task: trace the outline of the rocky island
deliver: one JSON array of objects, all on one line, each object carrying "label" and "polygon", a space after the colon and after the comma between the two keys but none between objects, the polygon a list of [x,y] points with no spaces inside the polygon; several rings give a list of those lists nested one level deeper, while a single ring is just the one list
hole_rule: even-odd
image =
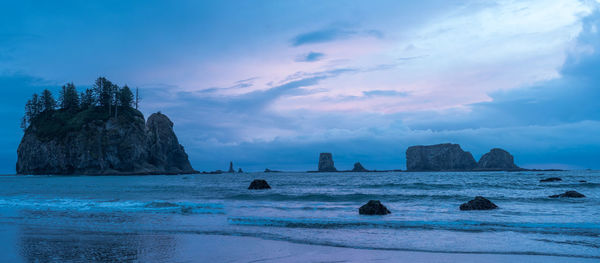
[{"label": "rocky island", "polygon": [[525,170],[515,165],[513,156],[505,150],[498,148],[494,148],[480,158],[479,162],[476,162],[471,153],[465,151],[457,144],[444,143],[446,144],[440,144],[424,146],[411,146],[406,151],[406,165],[408,171],[510,171]]},{"label": "rocky island", "polygon": [[337,170],[334,165],[333,158],[331,153],[320,153],[318,165],[318,172],[337,172]]},{"label": "rocky island", "polygon": [[460,145],[447,143],[448,144],[441,144],[425,146],[411,146],[406,151],[406,165],[408,171],[441,171],[464,170],[472,170],[478,166],[470,152],[466,152],[461,149]]},{"label": "rocky island", "polygon": [[146,121],[142,113],[134,107],[133,95],[127,86],[119,87],[104,78],[98,78],[92,88],[78,94],[73,83],[62,87],[58,105],[48,90],[43,91],[42,96],[34,95],[26,107],[26,115],[23,121],[24,134],[17,151],[18,158],[16,168],[17,174],[81,174],[88,175],[113,174],[117,175],[134,174],[178,174],[197,173],[192,167],[182,145],[181,146],[173,130],[173,122],[165,115],[159,112],[151,115]]}]

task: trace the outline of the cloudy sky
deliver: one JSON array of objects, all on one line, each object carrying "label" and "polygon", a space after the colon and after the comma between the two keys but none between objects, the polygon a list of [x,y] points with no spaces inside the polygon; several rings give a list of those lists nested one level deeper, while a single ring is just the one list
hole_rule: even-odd
[{"label": "cloudy sky", "polygon": [[257,171],[265,169],[315,170],[319,152],[332,152],[338,169],[349,169],[356,160],[369,169],[405,168],[405,149],[411,145],[450,142],[459,143],[477,159],[491,148],[500,147],[512,152],[518,165],[529,168],[600,168],[600,1],[549,0],[515,1],[259,1],[16,1],[0,3],[0,126],[0,173],[14,173],[17,147],[22,134],[19,124],[25,102],[32,93],[47,88],[57,93],[59,85],[73,81],[78,88],[88,88],[97,76],[105,76],[114,82],[140,88],[143,98],[142,110],[146,116],[160,110],[174,120],[176,132],[196,170],[226,169],[230,160],[246,170]]}]

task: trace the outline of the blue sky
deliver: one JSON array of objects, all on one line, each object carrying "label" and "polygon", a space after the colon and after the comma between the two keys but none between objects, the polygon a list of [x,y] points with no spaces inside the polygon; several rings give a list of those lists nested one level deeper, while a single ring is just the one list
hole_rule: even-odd
[{"label": "blue sky", "polygon": [[404,152],[409,145],[450,142],[459,143],[477,159],[491,148],[500,147],[510,151],[519,165],[530,168],[600,168],[600,73],[599,1],[527,1],[92,1],[1,1],[0,6],[0,114],[3,120],[0,138],[0,173],[14,173],[17,146],[22,135],[19,125],[24,103],[32,93],[47,88],[56,92],[61,84],[73,81],[80,89],[89,86],[97,76],[105,76],[117,83],[140,88],[143,96],[142,110],[146,116],[160,110],[174,121],[177,134],[196,170],[226,169],[230,160],[246,170],[257,171],[266,168],[288,170],[315,170],[319,152],[332,152],[338,169],[350,169],[355,161],[360,161],[367,169],[405,168]]}]

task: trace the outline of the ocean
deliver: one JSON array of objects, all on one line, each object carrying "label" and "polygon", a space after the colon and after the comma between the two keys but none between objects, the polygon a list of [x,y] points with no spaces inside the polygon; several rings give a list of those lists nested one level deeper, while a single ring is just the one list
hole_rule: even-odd
[{"label": "ocean", "polygon": [[[179,258],[177,235],[207,235],[249,237],[303,244],[362,249],[462,253],[479,253],[562,256],[566,257],[600,259],[600,171],[558,171],[554,172],[393,172],[371,173],[268,173],[129,176],[0,176],[0,259],[4,262],[124,261],[165,262]],[[498,205],[500,209],[485,211],[459,211],[459,205],[481,195]],[[358,207],[370,200],[379,200],[393,213],[385,216],[364,216],[358,214]],[[272,190],[246,190],[252,179],[266,179]],[[573,189],[587,196],[579,199],[547,197]],[[548,177],[561,177],[562,181],[541,184],[539,180]]]}]

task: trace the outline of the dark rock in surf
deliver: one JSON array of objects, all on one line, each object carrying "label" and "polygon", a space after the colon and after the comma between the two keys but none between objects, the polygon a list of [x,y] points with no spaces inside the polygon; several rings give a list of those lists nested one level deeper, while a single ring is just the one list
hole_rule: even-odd
[{"label": "dark rock in surf", "polygon": [[460,205],[460,210],[466,211],[467,210],[489,210],[498,208],[499,207],[487,199],[481,196],[476,196],[474,199]]},{"label": "dark rock in surf", "polygon": [[369,170],[365,169],[360,162],[356,162],[353,167],[352,172],[369,172]]},{"label": "dark rock in surf", "polygon": [[392,213],[382,204],[381,204],[379,200],[371,200],[366,204],[364,205],[359,208],[359,214],[364,215],[386,215]]},{"label": "dark rock in surf", "polygon": [[252,181],[248,188],[250,190],[256,190],[271,189],[270,185],[265,181],[267,180],[258,179],[256,179]]},{"label": "dark rock in surf", "polygon": [[540,182],[551,182],[562,181],[562,179],[557,177],[549,177],[551,178],[541,179]]},{"label": "dark rock in surf", "polygon": [[502,171],[511,170],[517,170],[521,168],[514,164],[514,159],[512,155],[506,151],[502,149],[498,148],[494,148],[487,153],[483,155],[480,159],[478,163],[477,169],[482,170],[504,170]]},{"label": "dark rock in surf", "polygon": [[574,191],[567,191],[567,192],[560,194],[548,196],[551,198],[582,198],[586,196],[578,192]]},{"label": "dark rock in surf", "polygon": [[580,183],[587,183],[587,181],[585,180],[579,180]]},{"label": "dark rock in surf", "polygon": [[334,165],[334,162],[331,153],[320,153],[318,167],[318,171],[321,172],[336,172],[337,170]]},{"label": "dark rock in surf", "polygon": [[244,173],[241,167],[240,169],[239,167],[238,172],[239,173]]},{"label": "dark rock in surf", "polygon": [[425,146],[411,146],[406,151],[406,165],[408,171],[457,171],[471,170],[477,167],[477,164],[471,153],[463,151],[459,144],[453,144],[447,143],[445,144],[441,144]]}]

